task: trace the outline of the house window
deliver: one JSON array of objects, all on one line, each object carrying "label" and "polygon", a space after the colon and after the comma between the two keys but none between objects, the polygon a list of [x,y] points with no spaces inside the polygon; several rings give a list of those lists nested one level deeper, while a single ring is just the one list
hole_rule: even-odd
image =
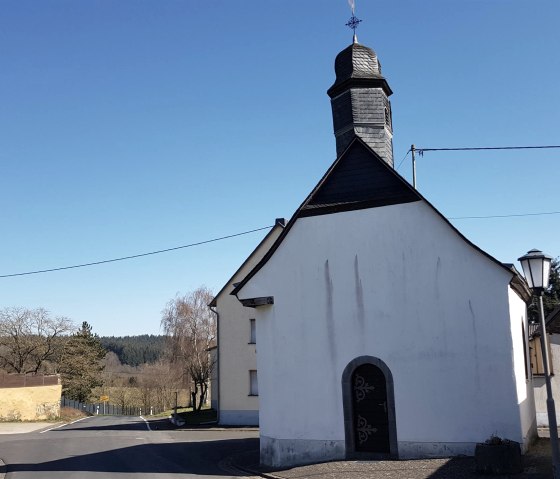
[{"label": "house window", "polygon": [[255,319],[250,319],[250,339],[249,344],[256,344],[256,323]]},{"label": "house window", "polygon": [[[531,367],[531,371],[533,375],[540,376],[544,375],[543,355],[541,349],[541,345],[540,336],[533,336],[529,342],[530,357]],[[550,338],[547,334],[548,349],[549,353],[549,373],[553,375],[552,362],[552,352],[550,346]]]},{"label": "house window", "polygon": [[255,370],[250,370],[249,373],[249,383],[250,381],[249,394],[251,396],[258,396],[258,388],[257,371]]}]

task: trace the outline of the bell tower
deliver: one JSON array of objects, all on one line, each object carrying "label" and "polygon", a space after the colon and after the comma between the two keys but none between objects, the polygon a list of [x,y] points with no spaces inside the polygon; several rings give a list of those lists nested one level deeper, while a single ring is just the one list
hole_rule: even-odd
[{"label": "bell tower", "polygon": [[[389,97],[392,93],[387,81],[381,74],[381,66],[376,54],[373,50],[358,43],[355,33],[353,43],[337,55],[335,62],[335,68],[336,78],[335,82],[327,92],[331,99],[333,117],[334,133],[336,138],[337,158],[342,153],[354,138],[358,136],[393,168],[392,121],[391,106]],[[359,21],[353,16],[348,25],[354,29]]]}]

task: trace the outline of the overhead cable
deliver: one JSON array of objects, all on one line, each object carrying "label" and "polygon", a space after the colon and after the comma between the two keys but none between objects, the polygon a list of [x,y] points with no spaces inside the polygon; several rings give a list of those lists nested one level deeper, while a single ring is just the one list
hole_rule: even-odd
[{"label": "overhead cable", "polygon": [[407,157],[411,151],[411,149],[409,149],[398,165],[396,169],[398,171],[400,168],[402,164]]},{"label": "overhead cable", "polygon": [[159,254],[206,244],[244,235],[272,228],[271,226],[264,227],[229,235],[189,244],[165,249],[144,253],[132,255],[116,258],[98,261],[80,264],[33,271],[0,275],[1,278],[29,275],[51,272],[72,269],[80,268],[97,265],[115,262]]},{"label": "overhead cable", "polygon": [[560,145],[541,145],[539,146],[512,146],[490,147],[468,147],[446,148],[416,148],[416,151],[421,155],[427,151],[468,151],[491,150],[512,150],[535,149],[559,149]]},{"label": "overhead cable", "polygon": [[[180,246],[139,254],[104,260],[68,266],[18,273],[6,274],[0,275],[0,278],[4,278],[38,274],[80,268],[109,263],[149,256],[192,247],[206,244],[236,237],[272,228],[272,225],[251,230],[198,242]],[[501,215],[473,216],[447,217],[446,219],[451,220],[476,219],[509,218],[512,217],[524,217],[550,215],[555,215],[560,214],[560,211],[552,211],[550,212],[545,212]]]},{"label": "overhead cable", "polygon": [[482,219],[499,218],[522,217],[534,216],[553,215],[560,214],[560,211],[553,211],[551,212],[528,213],[522,214],[517,214],[499,215],[477,216],[448,217],[447,220],[473,219]]}]

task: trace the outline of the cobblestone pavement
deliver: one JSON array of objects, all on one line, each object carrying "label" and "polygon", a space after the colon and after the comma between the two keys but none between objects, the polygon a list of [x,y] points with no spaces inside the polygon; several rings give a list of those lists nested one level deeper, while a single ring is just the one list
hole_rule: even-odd
[{"label": "cobblestone pavement", "polygon": [[258,463],[258,451],[249,451],[232,458],[233,465],[248,475],[259,475],[270,478],[293,479],[436,479],[486,478],[491,477],[499,479],[547,479],[552,478],[550,444],[548,439],[540,438],[523,458],[524,472],[513,475],[499,475],[489,476],[479,475],[474,472],[475,465],[473,457],[462,457],[443,459],[413,460],[401,461],[337,461],[298,467],[282,470],[272,470],[261,467]]}]

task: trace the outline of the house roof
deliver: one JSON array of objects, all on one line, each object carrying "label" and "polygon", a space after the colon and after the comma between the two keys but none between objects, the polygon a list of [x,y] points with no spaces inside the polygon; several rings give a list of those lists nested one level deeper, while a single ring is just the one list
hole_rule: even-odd
[{"label": "house roof", "polygon": [[[547,333],[560,334],[560,306],[558,306],[545,318],[545,322],[546,328]],[[531,335],[531,337],[540,336],[540,326],[537,326]]]},{"label": "house roof", "polygon": [[[327,214],[419,201],[424,201],[438,215],[469,245],[501,268],[507,271],[518,286],[525,282],[515,270],[502,263],[471,242],[456,228],[428,201],[359,137],[355,137],[344,152],[334,162],[310,194],[296,211],[270,249],[244,279],[236,285],[230,294],[237,295],[243,287],[270,259],[289,233],[292,227],[299,218]],[[526,299],[516,290],[520,288],[514,288],[521,298]]]},{"label": "house roof", "polygon": [[514,275],[510,283],[515,292],[527,303],[531,302],[532,294],[524,277],[515,267],[513,264],[507,263],[502,264],[509,269]]},{"label": "house roof", "polygon": [[560,333],[560,305],[550,313],[546,319],[546,331],[553,333]]},{"label": "house roof", "polygon": [[[233,279],[245,266],[272,234],[280,228],[284,229],[285,223],[285,218],[277,218],[274,225],[251,253],[225,284],[208,305],[210,307],[216,307],[218,297],[222,295],[231,284]],[[235,287],[239,283],[234,283],[233,286]]]}]

